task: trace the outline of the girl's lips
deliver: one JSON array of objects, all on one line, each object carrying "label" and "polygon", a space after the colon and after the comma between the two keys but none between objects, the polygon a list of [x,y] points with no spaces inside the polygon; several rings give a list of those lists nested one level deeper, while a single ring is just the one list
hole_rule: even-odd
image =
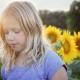
[{"label": "girl's lips", "polygon": [[13,48],[17,47],[16,46],[16,44],[11,44],[10,46]]}]

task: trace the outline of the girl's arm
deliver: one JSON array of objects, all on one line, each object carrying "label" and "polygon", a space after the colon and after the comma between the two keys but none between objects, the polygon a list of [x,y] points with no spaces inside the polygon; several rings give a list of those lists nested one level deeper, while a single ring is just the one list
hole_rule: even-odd
[{"label": "girl's arm", "polygon": [[61,67],[60,68],[54,75],[51,80],[68,80],[67,73],[64,67],[63,66]]}]

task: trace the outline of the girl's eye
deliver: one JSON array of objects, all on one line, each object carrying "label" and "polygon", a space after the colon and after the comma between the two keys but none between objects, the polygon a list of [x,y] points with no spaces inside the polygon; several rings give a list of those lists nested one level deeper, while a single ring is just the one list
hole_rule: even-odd
[{"label": "girl's eye", "polygon": [[9,32],[8,31],[4,31],[4,34],[8,34]]},{"label": "girl's eye", "polygon": [[15,33],[18,33],[22,30],[17,29],[14,30]]}]

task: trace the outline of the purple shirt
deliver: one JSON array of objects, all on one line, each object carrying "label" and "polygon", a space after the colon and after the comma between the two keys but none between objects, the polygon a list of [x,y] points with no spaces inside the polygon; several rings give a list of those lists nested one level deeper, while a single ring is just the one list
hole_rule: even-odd
[{"label": "purple shirt", "polygon": [[63,61],[61,60],[57,54],[50,50],[48,51],[46,52],[48,53],[46,53],[43,61],[37,66],[35,64],[31,65],[28,67],[19,67],[15,65],[14,64],[14,68],[6,72],[5,73],[4,67],[2,67],[1,72],[1,74],[3,78],[3,80],[51,80],[51,79],[60,67],[64,65]]}]

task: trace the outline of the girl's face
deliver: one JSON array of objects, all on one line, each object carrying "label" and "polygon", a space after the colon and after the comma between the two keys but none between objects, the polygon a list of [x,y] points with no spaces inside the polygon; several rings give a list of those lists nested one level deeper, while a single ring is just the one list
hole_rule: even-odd
[{"label": "girl's face", "polygon": [[14,51],[19,52],[23,51],[25,49],[27,40],[27,37],[21,28],[21,27],[18,21],[12,16],[5,16],[7,17],[3,18],[3,23],[2,21],[4,36],[5,34],[5,39],[7,43]]}]

